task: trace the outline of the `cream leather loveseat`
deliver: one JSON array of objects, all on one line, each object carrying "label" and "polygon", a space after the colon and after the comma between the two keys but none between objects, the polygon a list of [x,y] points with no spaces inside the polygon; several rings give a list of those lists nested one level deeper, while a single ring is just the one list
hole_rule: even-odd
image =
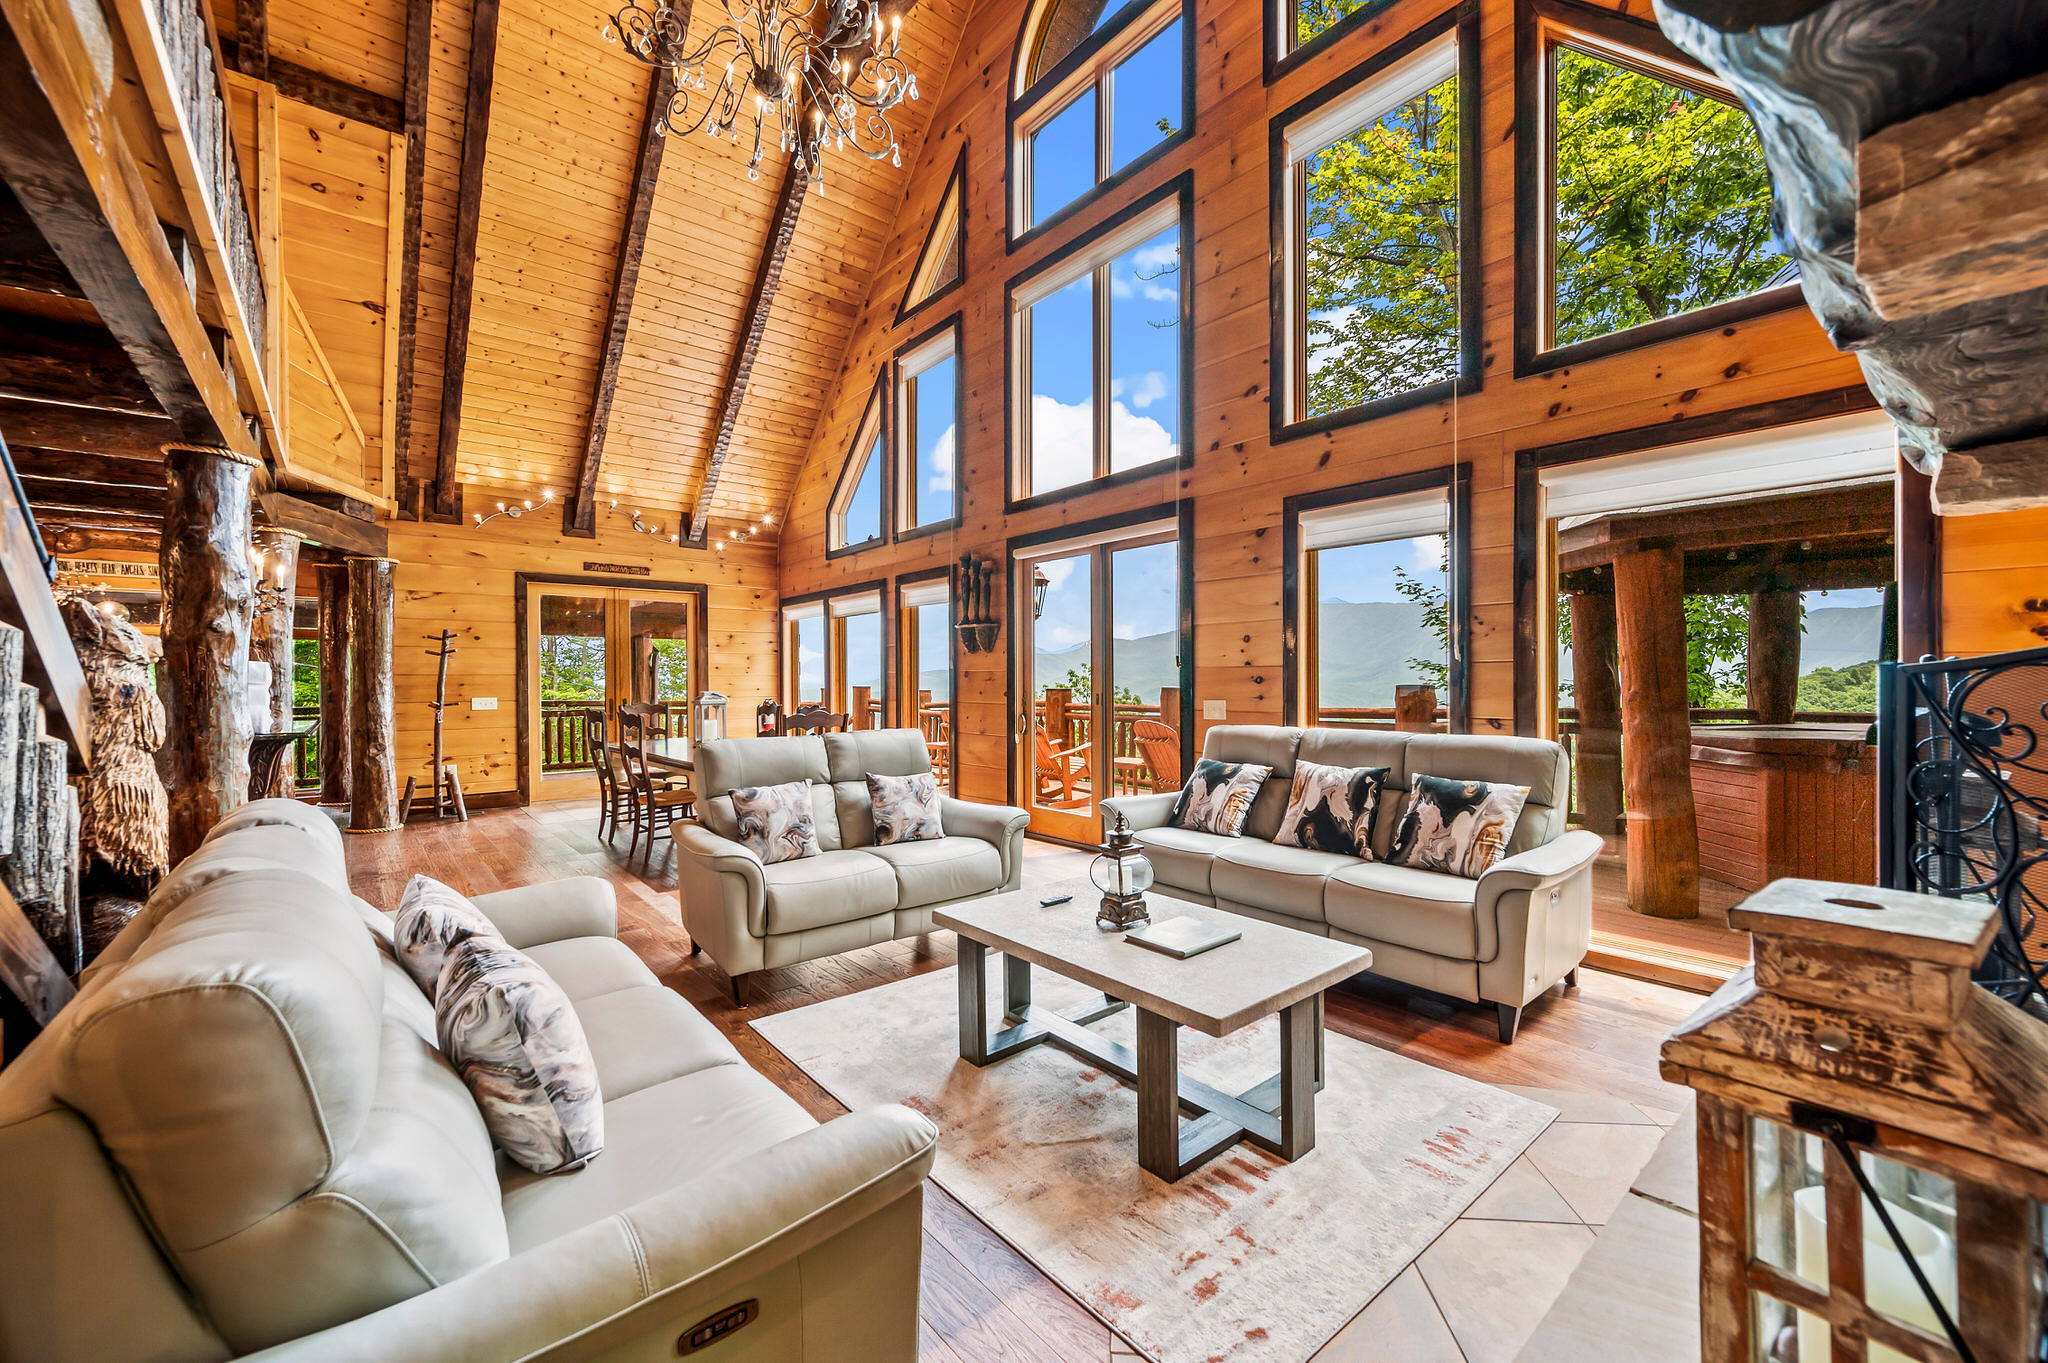
[{"label": "cream leather loveseat", "polygon": [[[1570,764],[1561,746],[1547,741],[1513,737],[1262,726],[1215,726],[1205,735],[1204,757],[1273,767],[1238,838],[1168,827],[1174,793],[1105,799],[1104,809],[1121,812],[1140,836],[1161,888],[1188,899],[1372,948],[1373,972],[1474,1002],[1495,1002],[1502,1041],[1512,1041],[1524,1006],[1548,988],[1574,975],[1591,941],[1591,865],[1603,847],[1598,834],[1565,828]],[[1476,880],[1385,863],[1415,773],[1527,786],[1530,794],[1500,861]],[[1344,768],[1389,767],[1371,841],[1376,861],[1276,844],[1297,760]]]},{"label": "cream leather loveseat", "polygon": [[605,1106],[605,1149],[580,1172],[537,1177],[495,1156],[474,1101],[436,1047],[432,1006],[380,944],[386,916],[348,894],[339,834],[323,814],[281,799],[247,805],[219,826],[105,954],[78,996],[0,1078],[0,1358],[21,1363],[197,1363],[247,1355],[280,1362],[674,1358],[684,1334],[751,1301],[753,1318],[696,1357],[712,1363],[911,1359],[917,1351],[922,1185],[937,1133],[923,1117],[897,1106],[855,1113],[822,1125],[741,1060],[725,1038],[619,943],[610,884],[587,877],[481,897],[477,904],[569,992],[595,1056]]},{"label": "cream leather loveseat", "polygon": [[[867,774],[901,776],[931,772],[924,735],[916,728],[710,741],[695,748],[693,778],[702,824],[676,826],[681,914],[690,935],[733,979],[735,1001],[740,1001],[744,975],[930,932],[933,907],[1019,887],[1027,811],[940,797],[943,838],[876,846]],[[731,790],[810,780],[811,806],[821,854],[766,865],[738,840]]]}]

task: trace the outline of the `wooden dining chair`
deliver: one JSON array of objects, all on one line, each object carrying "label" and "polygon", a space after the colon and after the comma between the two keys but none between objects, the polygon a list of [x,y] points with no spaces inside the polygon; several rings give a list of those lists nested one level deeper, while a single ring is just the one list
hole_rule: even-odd
[{"label": "wooden dining chair", "polygon": [[781,717],[780,732],[785,735],[804,733],[844,732],[849,728],[849,714],[831,712],[819,705],[804,705]]},{"label": "wooden dining chair", "polygon": [[1171,726],[1157,720],[1137,719],[1132,724],[1132,737],[1151,774],[1152,790],[1156,793],[1179,790],[1182,786],[1180,733]]},{"label": "wooden dining chair", "polygon": [[629,864],[645,832],[648,850],[643,859],[643,867],[651,860],[652,847],[657,836],[671,836],[673,820],[694,817],[694,791],[685,784],[669,784],[665,774],[658,780],[647,751],[651,736],[646,716],[637,712],[641,707],[622,707],[620,749],[631,799],[633,834],[628,853]]},{"label": "wooden dining chair", "polygon": [[600,795],[600,838],[608,842],[615,836],[623,817],[630,817],[632,806],[631,792],[619,747],[608,740],[605,713],[601,708],[587,708],[582,713],[585,743],[598,779]]},{"label": "wooden dining chair", "polygon": [[1056,749],[1044,724],[1034,724],[1036,757],[1035,764],[1037,799],[1042,804],[1071,804],[1086,801],[1087,795],[1076,793],[1076,786],[1090,780],[1089,746],[1086,742],[1064,749]]}]

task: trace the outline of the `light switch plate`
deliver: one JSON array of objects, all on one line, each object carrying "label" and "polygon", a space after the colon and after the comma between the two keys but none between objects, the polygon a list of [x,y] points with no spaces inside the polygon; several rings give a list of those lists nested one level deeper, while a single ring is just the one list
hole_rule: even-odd
[{"label": "light switch plate", "polygon": [[498,707],[497,697],[480,697],[471,697],[471,710],[476,711],[495,711]]},{"label": "light switch plate", "polygon": [[1222,720],[1227,718],[1227,701],[1220,699],[1208,699],[1203,702],[1203,716],[1205,720]]}]

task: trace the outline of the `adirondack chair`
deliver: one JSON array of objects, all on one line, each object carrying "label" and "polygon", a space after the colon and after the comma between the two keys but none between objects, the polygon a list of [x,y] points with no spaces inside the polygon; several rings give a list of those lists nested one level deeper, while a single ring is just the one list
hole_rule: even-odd
[{"label": "adirondack chair", "polygon": [[1078,804],[1087,801],[1088,793],[1076,793],[1076,785],[1091,781],[1092,775],[1088,758],[1089,744],[1083,743],[1064,749],[1056,749],[1045,726],[1041,723],[1034,725],[1035,745],[1036,800],[1042,804]]},{"label": "adirondack chair", "polygon": [[1180,733],[1172,727],[1158,720],[1138,719],[1132,724],[1132,737],[1151,774],[1154,793],[1180,790],[1182,783]]}]

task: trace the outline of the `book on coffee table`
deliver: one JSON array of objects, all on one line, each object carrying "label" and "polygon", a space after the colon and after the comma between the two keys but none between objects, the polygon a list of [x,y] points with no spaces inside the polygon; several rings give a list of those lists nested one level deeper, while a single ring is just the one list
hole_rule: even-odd
[{"label": "book on coffee table", "polygon": [[1125,940],[1182,960],[1239,939],[1242,934],[1235,928],[1186,916],[1177,916],[1140,926],[1125,933]]}]

